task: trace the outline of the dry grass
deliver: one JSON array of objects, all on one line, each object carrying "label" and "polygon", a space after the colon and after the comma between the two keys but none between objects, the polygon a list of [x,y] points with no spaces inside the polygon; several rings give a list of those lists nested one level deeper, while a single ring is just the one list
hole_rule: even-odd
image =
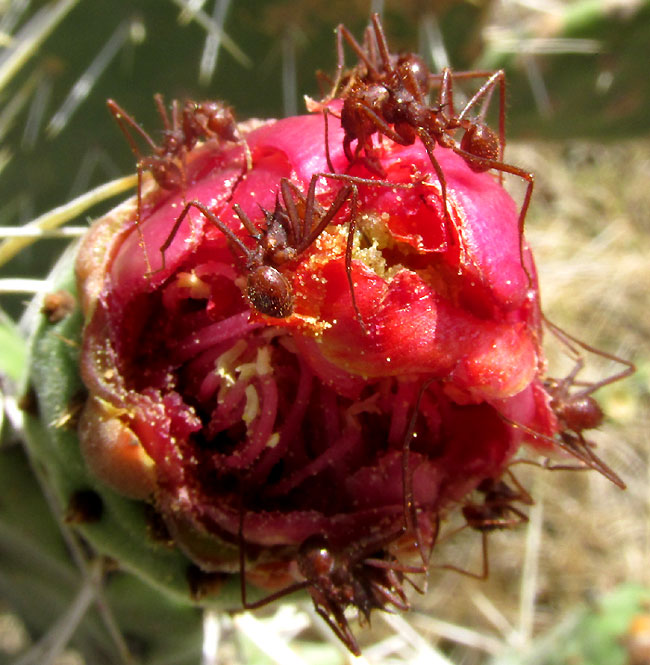
[{"label": "dry grass", "polygon": [[[650,193],[646,185],[650,176],[650,142],[637,141],[621,145],[516,145],[508,147],[509,159],[536,173],[535,199],[527,221],[527,237],[535,252],[540,275],[545,312],[552,320],[589,343],[637,362],[637,375],[600,392],[609,420],[593,437],[597,442],[599,454],[623,477],[629,488],[623,492],[595,472],[545,471],[529,467],[516,473],[531,491],[543,516],[537,544],[533,518],[529,527],[492,535],[490,550],[491,577],[483,583],[450,572],[431,574],[429,595],[417,605],[422,613],[411,620],[422,632],[441,635],[435,621],[443,619],[518,647],[523,654],[533,637],[552,628],[568,610],[627,580],[650,585],[650,572],[647,567],[650,544],[650,499],[648,458],[650,327],[647,292],[650,281]],[[474,570],[480,570],[480,537],[470,533],[460,541],[442,545],[437,556],[440,561],[459,556]],[[478,649],[457,649],[454,662],[471,663],[485,662]],[[595,376],[606,376],[614,367],[597,356],[588,355]],[[551,375],[563,375],[552,368],[562,359],[557,344],[550,342]],[[524,575],[524,563],[539,562],[538,576]],[[527,599],[521,596],[533,593],[532,622],[529,626]]]}]

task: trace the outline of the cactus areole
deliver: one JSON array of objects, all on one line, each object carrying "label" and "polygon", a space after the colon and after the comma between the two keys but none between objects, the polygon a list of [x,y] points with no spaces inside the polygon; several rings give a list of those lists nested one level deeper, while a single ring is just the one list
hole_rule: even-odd
[{"label": "cactus areole", "polygon": [[[492,173],[474,171],[452,150],[435,148],[446,182],[446,203],[429,156],[419,141],[406,147],[383,139],[375,150],[385,177],[345,158],[341,125],[329,116],[329,167],[322,112],[265,123],[243,132],[246,142],[209,141],[187,153],[185,191],[163,189],[145,175],[140,212],[132,199],[96,222],[81,245],[75,269],[84,323],[80,370],[88,393],[79,428],[82,453],[91,472],[116,492],[154,507],[176,545],[203,573],[232,574],[245,567],[247,583],[272,592],[300,583],[349,647],[357,649],[341,611],[351,604],[362,613],[398,600],[380,592],[396,586],[404,571],[364,576],[365,591],[336,597],[336,580],[324,592],[311,575],[305,552],[317,537],[324,544],[317,552],[345,552],[355,566],[354,556],[404,562],[416,547],[430,551],[440,519],[486,479],[499,478],[527,434],[523,427],[552,436],[557,425],[541,380],[540,311],[532,260],[526,249],[526,271],[521,264],[518,208]],[[277,243],[292,250],[330,210],[330,219],[307,246],[278,258]],[[258,266],[274,271],[271,279],[251,280],[253,252]],[[260,295],[279,297],[288,307],[260,306]],[[315,176],[332,170],[341,177]]]}]

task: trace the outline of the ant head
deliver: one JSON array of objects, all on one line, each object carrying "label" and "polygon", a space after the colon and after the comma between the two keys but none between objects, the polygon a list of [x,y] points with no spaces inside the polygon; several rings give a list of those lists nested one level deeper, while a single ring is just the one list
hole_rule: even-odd
[{"label": "ant head", "polygon": [[289,282],[278,270],[270,266],[262,265],[250,271],[247,280],[246,294],[252,306],[262,314],[276,318],[285,318],[291,315],[293,311],[293,299]]},{"label": "ant head", "polygon": [[466,160],[471,169],[475,172],[481,172],[489,170],[494,165],[488,162],[493,162],[499,160],[500,150],[500,144],[499,139],[496,133],[486,125],[479,123],[472,123],[467,128],[461,140],[461,150],[478,159],[474,160],[467,158]]}]

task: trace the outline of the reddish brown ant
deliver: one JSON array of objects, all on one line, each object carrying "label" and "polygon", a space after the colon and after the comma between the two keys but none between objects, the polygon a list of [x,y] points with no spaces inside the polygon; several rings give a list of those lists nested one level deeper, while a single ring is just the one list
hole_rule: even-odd
[{"label": "reddish brown ant", "polygon": [[489,576],[488,537],[491,532],[502,529],[511,528],[520,524],[528,522],[528,516],[512,504],[518,502],[530,506],[534,503],[529,494],[523,487],[509,469],[507,473],[516,489],[514,489],[504,481],[491,478],[484,479],[475,490],[483,495],[483,500],[479,502],[467,502],[460,508],[466,523],[448,535],[445,539],[467,528],[471,528],[481,533],[482,543],[482,570],[480,574],[472,572],[451,564],[442,564],[437,567],[455,571],[482,580]]},{"label": "reddish brown ant", "polygon": [[[593,443],[583,437],[583,431],[597,428],[603,423],[604,415],[600,406],[592,394],[599,389],[618,381],[634,373],[635,365],[631,362],[609,353],[597,349],[574,337],[544,317],[544,321],[547,327],[567,348],[575,360],[574,367],[564,379],[547,378],[544,384],[550,399],[550,406],[556,417],[561,428],[557,439],[542,434],[504,417],[508,423],[525,431],[534,437],[554,443],[580,461],[585,466],[555,464],[547,460],[542,466],[551,470],[586,469],[594,469],[622,489],[626,487],[621,478],[592,451]],[[577,377],[584,367],[585,360],[576,347],[580,346],[586,351],[600,356],[624,366],[622,370],[597,382],[589,383],[577,381]],[[529,463],[537,464],[527,460],[519,461]]]},{"label": "reddish brown ant", "polygon": [[[366,167],[383,177],[384,173],[373,147],[372,136],[378,133],[401,145],[412,145],[418,137],[425,148],[439,180],[447,224],[452,224],[447,205],[447,181],[433,151],[437,144],[461,156],[474,172],[485,172],[491,169],[518,176],[528,183],[518,218],[521,263],[531,283],[532,279],[525,265],[523,255],[523,229],[534,185],[534,174],[502,161],[505,142],[505,75],[503,71],[454,72],[446,67],[439,76],[430,74],[419,57],[412,54],[397,56],[390,53],[379,15],[372,14],[372,39],[367,32],[365,51],[342,24],[337,29],[338,62],[336,79],[332,91],[323,103],[337,97],[343,100],[340,118],[344,133],[343,148],[348,161],[355,161],[363,151]],[[458,114],[454,108],[453,84],[456,79],[487,79]],[[498,136],[484,121],[495,86],[499,86],[500,102]],[[343,77],[343,40],[348,42],[361,61],[350,73],[343,90],[339,92]],[[427,98],[429,85],[434,83],[440,86],[437,102],[430,105]],[[476,119],[469,118],[468,113],[482,100],[481,109]],[[453,136],[458,128],[464,131],[460,144]],[[351,145],[356,139],[357,144],[353,153]],[[332,169],[331,159],[327,153],[328,165]],[[324,106],[325,117],[331,112]],[[329,153],[327,134],[325,150]]]},{"label": "reddish brown ant", "polygon": [[421,591],[405,574],[425,574],[427,568],[400,564],[385,548],[404,533],[403,527],[386,535],[367,538],[340,548],[334,548],[323,534],[315,534],[307,537],[300,546],[296,558],[297,568],[304,580],[294,583],[255,602],[248,602],[246,594],[245,549],[242,511],[240,519],[239,542],[241,596],[243,609],[254,610],[300,590],[308,590],[316,611],[326,622],[337,636],[355,656],[359,656],[361,652],[345,615],[345,609],[349,607],[358,608],[360,620],[369,623],[372,609],[386,610],[389,605],[406,612],[410,606],[403,588],[403,580],[408,581],[416,590]]},{"label": "reddish brown ant", "polygon": [[[278,269],[287,262],[297,259],[323,231],[351,196],[352,200],[350,215],[351,220],[356,216],[357,190],[355,184],[348,184],[341,189],[328,209],[324,210],[316,201],[316,185],[319,178],[319,174],[312,177],[306,197],[288,178],[282,178],[273,213],[262,209],[265,219],[265,228],[259,230],[240,206],[236,205],[232,208],[256,245],[252,250],[223,222],[200,201],[191,201],[186,204],[165,242],[160,248],[164,270],[165,254],[184,219],[192,207],[196,208],[236,246],[244,256],[247,275],[246,296],[253,307],[262,314],[278,318],[289,317],[293,311],[293,297],[289,281]],[[352,289],[353,306],[359,317],[354,294]]]},{"label": "reddish brown ant", "polygon": [[[350,200],[349,228],[346,246],[345,261],[346,273],[351,295],[352,305],[357,319],[365,333],[367,329],[356,301],[352,272],[352,259],[353,239],[356,228],[358,197],[357,185],[386,186],[407,189],[411,184],[359,178],[341,174],[318,173],[312,176],[306,197],[288,178],[282,178],[273,213],[262,209],[265,219],[265,227],[259,230],[239,205],[233,206],[234,211],[256,245],[253,249],[248,248],[232,230],[202,203],[196,200],[187,202],[160,250],[162,257],[162,271],[165,265],[165,255],[181,225],[191,208],[196,208],[240,250],[245,259],[244,268],[247,273],[246,296],[253,307],[260,313],[277,318],[286,318],[293,313],[293,296],[289,282],[279,269],[283,265],[298,258],[307,249],[332,221],[346,201]],[[326,210],[316,202],[316,185],[320,177],[343,181],[344,185],[338,192],[334,200]]]},{"label": "reddish brown ant", "polygon": [[[137,215],[136,224],[147,263],[148,259],[140,227],[142,211],[142,179],[144,171],[149,171],[160,188],[168,190],[180,189],[184,197],[187,186],[186,161],[188,153],[203,139],[217,139],[245,144],[247,168],[251,167],[251,157],[247,146],[240,134],[231,109],[221,102],[215,101],[196,102],[191,100],[185,100],[180,108],[178,100],[173,100],[171,110],[171,119],[168,113],[161,94],[155,94],[154,100],[163,124],[162,140],[159,145],[151,137],[121,106],[111,99],[107,100],[107,106],[125,137],[137,161]],[[143,156],[131,132],[141,137],[153,152],[150,156]]]}]

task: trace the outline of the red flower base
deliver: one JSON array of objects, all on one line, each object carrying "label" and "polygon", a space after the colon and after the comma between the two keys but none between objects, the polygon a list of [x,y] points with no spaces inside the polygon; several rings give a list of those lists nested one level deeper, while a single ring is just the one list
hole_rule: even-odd
[{"label": "red flower base", "polygon": [[[329,120],[329,152],[337,177],[317,176],[313,208],[307,198],[313,177],[328,173],[322,113],[265,123],[245,135],[246,144],[209,142],[188,154],[185,191],[166,191],[145,178],[140,223],[135,201],[126,202],[94,225],[79,254],[77,272],[86,320],[82,360],[83,379],[90,392],[81,425],[82,449],[93,472],[123,494],[152,502],[178,544],[204,572],[238,572],[242,566],[238,549],[245,547],[247,581],[272,590],[293,582],[308,589],[341,638],[355,648],[341,609],[351,603],[362,611],[400,602],[400,580],[409,569],[395,560],[417,544],[425,551],[433,546],[440,516],[486,480],[499,478],[525,437],[550,450],[551,440],[531,437],[531,431],[551,437],[559,427],[541,378],[540,309],[532,259],[525,250],[526,271],[521,264],[517,206],[491,173],[476,173],[455,152],[437,147],[435,153],[446,180],[446,203],[428,154],[419,142],[405,147],[384,139],[375,150],[385,176],[374,174],[360,161],[350,166],[342,150],[343,131]],[[298,238],[283,239],[294,248],[329,210],[335,213],[317,238],[278,264],[288,316],[270,317],[249,286],[253,268],[269,264],[269,232],[290,229]],[[333,598],[317,584],[318,552],[340,555],[364,590]],[[185,202],[192,201],[183,220],[174,231]],[[344,589],[330,575],[329,591]],[[355,222],[353,246],[349,245],[351,219]],[[252,236],[247,220],[260,230]],[[272,287],[262,281],[263,296]],[[287,220],[300,220],[295,230]]]}]

